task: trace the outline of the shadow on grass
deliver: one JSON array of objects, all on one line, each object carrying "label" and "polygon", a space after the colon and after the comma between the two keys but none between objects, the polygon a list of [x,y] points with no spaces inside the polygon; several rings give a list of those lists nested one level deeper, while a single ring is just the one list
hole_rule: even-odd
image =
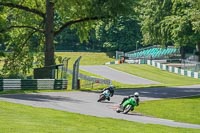
[{"label": "shadow on grass", "polygon": [[31,89],[33,90],[29,89],[22,89],[18,90],[0,90],[0,95],[3,94],[19,94],[34,93],[49,92],[57,92],[57,91],[61,92],[63,92],[61,91],[66,92],[66,90],[39,90]]}]

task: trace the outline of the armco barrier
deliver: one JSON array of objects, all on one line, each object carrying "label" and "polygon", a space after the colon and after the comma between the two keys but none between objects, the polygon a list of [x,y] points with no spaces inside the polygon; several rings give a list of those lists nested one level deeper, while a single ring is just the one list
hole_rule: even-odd
[{"label": "armco barrier", "polygon": [[190,77],[200,79],[200,73],[186,70],[179,68],[171,66],[168,66],[164,64],[162,64],[158,62],[156,62],[152,60],[147,60],[147,64],[158,68],[162,70],[164,70],[174,73],[181,75]]},{"label": "armco barrier", "polygon": [[67,87],[68,81],[63,79],[62,80],[54,79],[0,79],[0,90],[19,90],[21,89],[28,90],[32,89],[30,90],[45,89],[54,89],[56,90],[67,89]]}]

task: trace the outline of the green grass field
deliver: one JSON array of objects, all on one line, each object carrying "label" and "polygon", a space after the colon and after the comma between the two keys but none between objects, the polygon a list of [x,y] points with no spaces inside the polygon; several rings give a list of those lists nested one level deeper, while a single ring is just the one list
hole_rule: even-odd
[{"label": "green grass field", "polygon": [[197,133],[200,131],[196,129],[192,129],[176,128],[158,125],[144,124],[139,123],[107,118],[101,118],[84,115],[77,114],[61,111],[50,109],[38,108],[5,102],[0,101],[0,132],[5,133],[29,133],[27,132],[36,133],[131,133],[135,132],[150,133],[183,133],[181,132],[190,133]]},{"label": "green grass field", "polygon": [[143,114],[153,116],[155,117],[169,119],[177,121],[189,123],[200,124],[200,96],[196,96],[196,97],[183,98],[175,99],[168,99],[162,100],[148,101],[141,103],[140,107],[138,107],[136,111],[137,111]]},{"label": "green grass field", "polygon": [[55,55],[57,56],[61,56],[63,58],[65,57],[70,58],[69,61],[69,68],[73,68],[73,65],[76,60],[81,56],[80,65],[102,65],[106,63],[107,62],[114,61],[115,59],[109,56],[109,53],[95,52],[56,52]]},{"label": "green grass field", "polygon": [[118,65],[108,65],[111,67],[115,69],[129,73],[134,75],[148,79],[162,83],[159,85],[162,86],[168,86],[187,85],[200,84],[200,79],[197,79],[184,76],[173,73],[172,73],[165,71],[159,69],[145,64],[139,64],[141,65],[135,64],[122,64]]}]

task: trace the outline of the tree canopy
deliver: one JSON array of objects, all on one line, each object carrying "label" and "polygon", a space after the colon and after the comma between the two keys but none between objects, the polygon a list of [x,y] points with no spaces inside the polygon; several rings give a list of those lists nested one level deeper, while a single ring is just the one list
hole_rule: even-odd
[{"label": "tree canopy", "polygon": [[200,20],[198,19],[200,16],[200,10],[199,5],[200,1],[196,0],[159,0],[161,1],[155,0],[151,0],[151,2],[147,2],[144,0],[141,1],[141,6],[140,10],[143,14],[140,14],[141,22],[141,30],[143,34],[143,38],[144,44],[151,44],[166,45],[166,43],[170,42],[176,46],[178,47],[182,46],[191,45],[195,45],[199,43],[200,39],[200,30],[199,32],[200,24]]},{"label": "tree canopy", "polygon": [[8,50],[13,52],[9,55],[6,60],[4,72],[17,73],[21,72],[26,73],[32,66],[34,55],[29,51],[44,51],[44,60],[40,54],[36,60],[40,59],[45,66],[53,65],[55,63],[54,56],[54,40],[57,35],[67,28],[75,29],[81,41],[88,40],[89,35],[89,31],[100,21],[108,22],[115,19],[119,16],[129,16],[135,13],[134,12],[133,8],[136,4],[136,0],[117,0],[119,1],[111,0],[49,0],[0,0],[0,5],[1,11],[0,18],[6,22],[0,30],[1,33],[5,33],[9,35],[9,39],[5,43]]},{"label": "tree canopy", "polygon": [[[55,64],[54,52],[55,48],[55,42],[74,41],[73,48],[80,47],[80,43],[87,41],[92,49],[98,48],[102,48],[105,50],[120,50],[124,51],[133,50],[134,46],[137,50],[137,45],[141,38],[142,33],[142,39],[141,43],[144,45],[150,45],[154,44],[163,46],[172,45],[179,47],[189,46],[193,47],[197,46],[197,50],[200,50],[200,0],[152,0],[148,1],[144,0],[0,0],[0,41],[1,47],[6,45],[6,50],[11,52],[6,57],[5,66],[3,70],[4,73],[27,73],[33,65],[33,62],[39,62],[37,66],[47,66]],[[77,39],[79,36],[80,42],[75,41],[72,39]],[[39,54],[37,55],[33,54],[32,52]],[[196,53],[200,56],[200,52]],[[78,35],[70,35],[68,34],[74,34]]]}]

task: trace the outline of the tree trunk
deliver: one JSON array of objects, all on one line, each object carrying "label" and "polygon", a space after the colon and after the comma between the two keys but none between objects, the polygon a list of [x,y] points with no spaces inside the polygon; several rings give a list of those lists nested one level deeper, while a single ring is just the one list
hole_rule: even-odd
[{"label": "tree trunk", "polygon": [[200,63],[200,42],[198,42],[196,46],[197,52],[197,54],[196,55],[198,56],[198,60]]},{"label": "tree trunk", "polygon": [[185,48],[186,47],[182,46],[180,48],[181,59],[185,59]]},{"label": "tree trunk", "polygon": [[52,2],[49,1],[51,0],[46,0],[46,11],[45,26],[45,66],[55,65],[53,64],[55,64],[54,55],[54,46],[53,42],[54,38],[54,24],[53,26],[54,18],[54,3]]}]

